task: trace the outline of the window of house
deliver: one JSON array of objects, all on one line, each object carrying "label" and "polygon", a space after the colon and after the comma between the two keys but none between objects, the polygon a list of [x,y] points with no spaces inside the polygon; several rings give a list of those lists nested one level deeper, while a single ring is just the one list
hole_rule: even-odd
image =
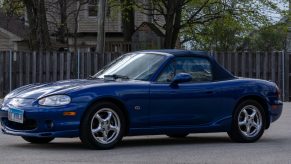
[{"label": "window of house", "polygon": [[106,16],[109,17],[111,16],[111,8],[107,3],[106,8]]},{"label": "window of house", "polygon": [[[91,16],[96,17],[98,13],[98,6],[99,0],[90,0],[88,4],[88,16]],[[106,8],[106,13],[105,13],[107,17],[110,17],[111,13],[111,9],[107,3]]]},{"label": "window of house", "polygon": [[90,0],[88,4],[88,16],[97,16],[98,10],[97,11],[98,7],[98,0]]}]

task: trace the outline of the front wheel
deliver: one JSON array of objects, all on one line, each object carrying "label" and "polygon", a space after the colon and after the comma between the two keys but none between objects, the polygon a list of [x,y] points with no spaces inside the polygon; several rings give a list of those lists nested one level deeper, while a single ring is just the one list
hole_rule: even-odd
[{"label": "front wheel", "polygon": [[257,101],[251,100],[246,100],[238,105],[236,109],[233,117],[231,130],[227,133],[233,141],[238,142],[244,142],[248,143],[250,142],[254,142],[260,139],[264,132],[266,123],[266,118],[265,113],[263,108]]},{"label": "front wheel", "polygon": [[122,111],[115,104],[108,102],[103,102],[94,105],[87,111],[81,123],[80,132],[80,138],[82,142],[89,147],[95,149],[109,149],[115,146],[122,138],[124,134],[125,128],[125,118]]},{"label": "front wheel", "polygon": [[21,137],[26,141],[30,143],[37,144],[45,144],[50,142],[55,139],[51,137],[23,137],[25,136]]}]

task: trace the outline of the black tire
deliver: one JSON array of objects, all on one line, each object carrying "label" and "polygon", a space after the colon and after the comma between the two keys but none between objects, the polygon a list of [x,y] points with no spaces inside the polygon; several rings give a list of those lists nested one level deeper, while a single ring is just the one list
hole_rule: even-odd
[{"label": "black tire", "polygon": [[33,144],[45,144],[50,142],[55,139],[51,137],[23,137],[25,136],[21,137],[26,141]]},{"label": "black tire", "polygon": [[179,133],[175,134],[165,134],[169,137],[174,138],[183,138],[188,137],[186,136],[190,133]]},{"label": "black tire", "polygon": [[[80,127],[80,139],[84,145],[85,144],[88,148],[95,149],[102,149],[100,150],[110,149],[117,145],[122,139],[125,132],[126,124],[125,117],[123,113],[119,107],[114,104],[110,102],[101,102],[93,105],[87,110],[82,119]],[[91,124],[93,124],[93,117],[99,112],[103,110],[104,109],[112,109],[115,115],[116,113],[116,118],[118,117],[120,122],[119,127],[119,132],[115,134],[114,140],[113,140],[109,143],[103,143],[99,141],[96,138],[95,133],[93,136],[93,133],[91,129]],[[110,123],[107,125],[110,126],[112,121],[109,121]],[[100,135],[103,135],[102,131]],[[100,123],[97,124],[100,125]],[[107,131],[106,134],[107,136]]]},{"label": "black tire", "polygon": [[[231,130],[227,132],[231,140],[236,142],[247,143],[255,142],[260,139],[264,132],[266,125],[266,117],[265,112],[261,104],[254,100],[248,100],[241,102],[236,108],[233,117],[232,121]],[[248,107],[256,107],[250,109],[258,109],[256,110],[258,114],[257,116],[254,116],[258,119],[257,120],[256,122],[260,122],[259,125],[261,125],[260,128],[253,127],[251,126],[253,126],[251,122],[254,122],[254,118],[251,120],[250,115],[246,116],[250,120],[244,121],[245,119],[241,122],[247,122],[246,125],[243,124],[239,126],[239,121],[240,121],[242,117],[238,115],[246,115],[240,113],[244,113],[242,109],[248,109]],[[249,135],[248,136],[246,132],[243,131],[247,131],[247,126],[252,127],[250,131],[253,129],[254,134],[253,135]],[[261,117],[261,121],[258,121],[260,117],[258,116],[260,115]],[[244,128],[245,125],[245,130]]]}]

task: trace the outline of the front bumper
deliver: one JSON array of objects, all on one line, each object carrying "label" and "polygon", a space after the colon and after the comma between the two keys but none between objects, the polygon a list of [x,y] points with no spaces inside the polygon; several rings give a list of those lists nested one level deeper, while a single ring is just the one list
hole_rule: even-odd
[{"label": "front bumper", "polygon": [[[78,104],[71,104],[66,106],[60,107],[37,107],[21,108],[24,112],[24,122],[23,124],[12,122],[8,120],[8,113],[7,109],[12,107],[6,106],[1,108],[7,108],[4,110],[0,110],[1,131],[5,134],[20,136],[41,137],[79,137],[79,128],[80,122],[83,112],[83,108]],[[74,116],[64,116],[64,112],[75,112],[78,113]]]}]

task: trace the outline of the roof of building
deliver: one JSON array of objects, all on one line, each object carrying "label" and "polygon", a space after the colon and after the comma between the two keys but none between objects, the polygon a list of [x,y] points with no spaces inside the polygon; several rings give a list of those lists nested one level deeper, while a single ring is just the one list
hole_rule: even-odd
[{"label": "roof of building", "polygon": [[151,30],[152,31],[159,36],[162,36],[160,37],[164,36],[163,32],[154,24],[149,22],[144,22],[134,31],[138,31],[141,27],[146,26],[148,26]]},{"label": "roof of building", "polygon": [[0,28],[4,29],[9,32],[24,39],[25,38],[27,38],[28,34],[28,27],[26,27],[24,23],[19,17],[13,16],[7,16],[0,8]]}]

